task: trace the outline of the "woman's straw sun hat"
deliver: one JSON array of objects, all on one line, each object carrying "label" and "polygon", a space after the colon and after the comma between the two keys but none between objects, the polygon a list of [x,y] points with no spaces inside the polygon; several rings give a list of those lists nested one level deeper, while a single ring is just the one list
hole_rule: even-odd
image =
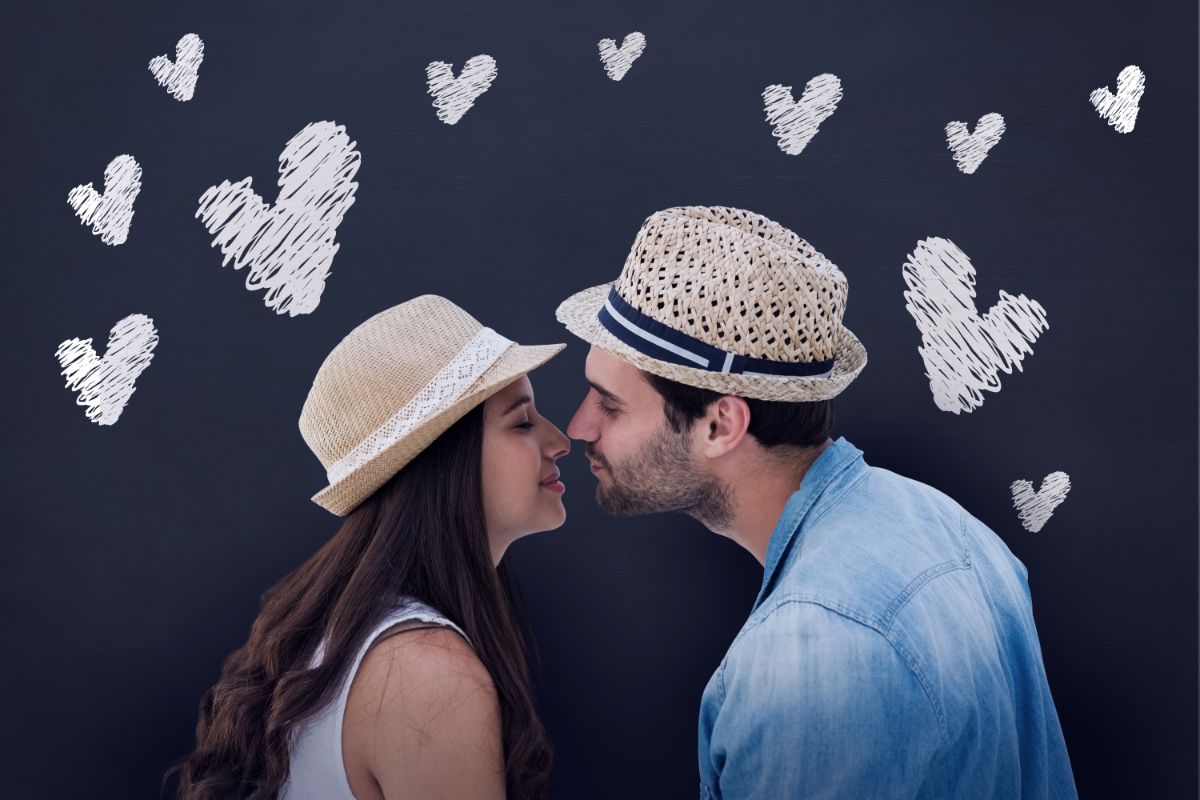
[{"label": "woman's straw sun hat", "polygon": [[555,315],[572,333],[645,371],[683,383],[732,395],[775,401],[811,401],[829,399],[840,393],[863,369],[868,357],[862,344],[842,323],[848,292],[847,280],[837,266],[792,231],[757,213],[737,208],[688,206],[657,211],[643,222],[617,280],[580,291],[561,303]]},{"label": "woman's straw sun hat", "polygon": [[310,499],[337,516],[345,516],[455,422],[481,402],[560,352],[566,344],[522,346],[486,327],[449,300],[435,295],[423,295],[378,313],[355,328],[334,348],[320,367],[302,409],[299,425],[303,438],[325,468],[328,485]]}]

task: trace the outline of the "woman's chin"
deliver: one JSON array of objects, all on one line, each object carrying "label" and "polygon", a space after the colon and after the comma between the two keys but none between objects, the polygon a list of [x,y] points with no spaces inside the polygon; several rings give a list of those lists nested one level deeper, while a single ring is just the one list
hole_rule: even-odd
[{"label": "woman's chin", "polygon": [[549,515],[549,518],[542,521],[534,532],[546,532],[558,529],[566,522],[566,511],[560,499],[558,505],[557,514]]}]

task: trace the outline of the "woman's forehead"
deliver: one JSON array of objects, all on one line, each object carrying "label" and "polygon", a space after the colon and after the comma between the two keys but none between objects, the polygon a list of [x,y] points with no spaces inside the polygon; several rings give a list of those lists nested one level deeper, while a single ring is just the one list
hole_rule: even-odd
[{"label": "woman's forehead", "polygon": [[505,415],[526,402],[533,403],[534,397],[531,383],[527,376],[522,376],[488,398],[487,403],[488,410],[494,415],[499,416]]}]

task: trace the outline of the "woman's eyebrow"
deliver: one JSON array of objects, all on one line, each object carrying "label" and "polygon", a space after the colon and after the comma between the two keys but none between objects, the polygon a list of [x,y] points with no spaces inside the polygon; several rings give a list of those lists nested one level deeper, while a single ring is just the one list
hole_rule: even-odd
[{"label": "woman's eyebrow", "polygon": [[505,416],[524,404],[531,403],[532,399],[528,395],[523,395],[512,403],[511,405],[501,412],[500,416]]}]

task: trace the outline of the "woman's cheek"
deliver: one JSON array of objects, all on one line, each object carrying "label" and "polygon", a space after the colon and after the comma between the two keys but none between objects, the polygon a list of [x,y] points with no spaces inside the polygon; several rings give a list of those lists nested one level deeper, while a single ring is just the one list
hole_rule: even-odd
[{"label": "woman's cheek", "polygon": [[529,437],[519,448],[514,448],[508,463],[507,476],[512,496],[518,507],[514,510],[519,514],[528,514],[531,499],[536,500],[537,494],[541,492],[540,483],[540,459],[533,438]]}]

